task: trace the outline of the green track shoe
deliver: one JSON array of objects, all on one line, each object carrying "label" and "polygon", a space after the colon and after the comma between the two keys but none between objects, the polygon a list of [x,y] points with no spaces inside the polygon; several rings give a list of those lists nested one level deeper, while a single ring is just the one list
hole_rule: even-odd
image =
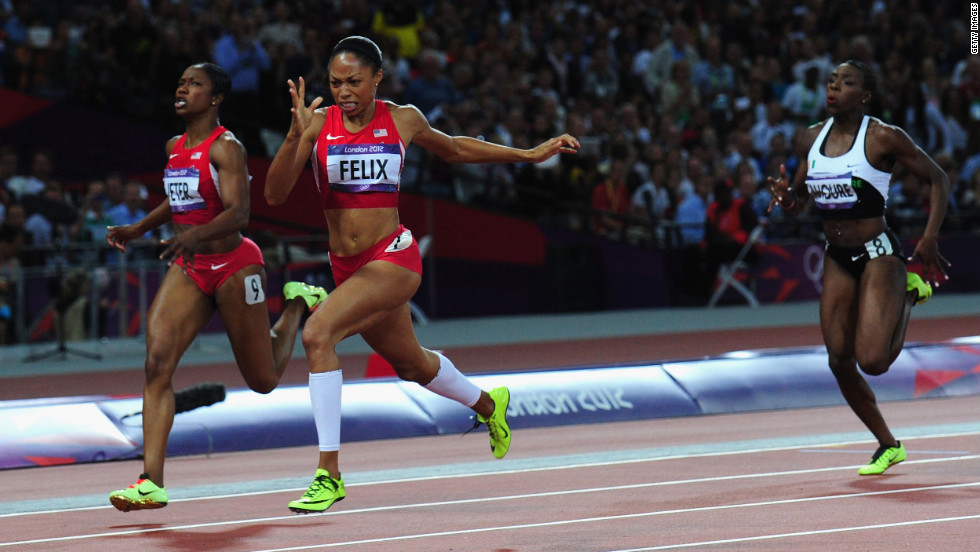
[{"label": "green track shoe", "polygon": [[141,474],[135,484],[131,485],[126,489],[118,490],[110,493],[109,499],[112,505],[120,511],[127,512],[132,510],[155,509],[165,507],[169,501],[165,487],[159,487],[148,479],[148,474]]},{"label": "green track shoe", "polygon": [[926,302],[932,295],[933,291],[932,287],[922,279],[920,275],[914,272],[907,272],[907,291],[912,292],[914,289],[917,293],[916,305],[920,305]]},{"label": "green track shoe", "polygon": [[511,442],[511,433],[506,418],[506,413],[509,405],[510,397],[509,389],[505,387],[499,387],[492,390],[487,394],[494,400],[495,405],[494,412],[487,419],[477,413],[477,422],[486,424],[489,433],[491,450],[496,459],[502,459],[508,452]]},{"label": "green track shoe", "polygon": [[327,297],[328,293],[324,288],[307,284],[303,282],[295,281],[291,281],[284,285],[283,292],[285,300],[288,301],[298,297],[303,299],[306,303],[310,312],[314,311]]},{"label": "green track shoe", "polygon": [[878,448],[874,454],[870,463],[864,466],[859,469],[859,475],[878,475],[883,473],[890,467],[905,460],[906,458],[906,450],[900,441],[897,441],[897,446],[887,446],[883,445]]},{"label": "green track shoe", "polygon": [[298,513],[317,513],[326,511],[333,503],[344,499],[346,494],[342,478],[332,478],[326,470],[317,469],[312,483],[300,499],[291,502],[287,505],[291,511]]}]

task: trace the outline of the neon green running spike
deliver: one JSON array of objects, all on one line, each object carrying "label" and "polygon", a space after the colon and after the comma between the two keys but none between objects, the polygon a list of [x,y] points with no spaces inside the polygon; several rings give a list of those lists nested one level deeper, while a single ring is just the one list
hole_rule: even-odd
[{"label": "neon green running spike", "polygon": [[488,419],[478,414],[476,419],[487,426],[490,438],[491,451],[496,458],[501,459],[507,454],[511,443],[511,433],[506,418],[506,414],[510,398],[509,388],[499,387],[492,390],[487,394],[494,400],[495,406],[494,411]]},{"label": "neon green running spike", "polygon": [[169,501],[165,487],[159,487],[148,479],[148,474],[141,474],[136,483],[127,488],[110,493],[109,499],[113,506],[124,513],[132,510],[155,509],[165,507]]},{"label": "neon green running spike", "polygon": [[905,460],[906,458],[906,451],[901,441],[897,441],[897,446],[887,446],[883,445],[878,448],[874,454],[870,463],[864,466],[859,469],[859,475],[877,475],[881,474],[890,467]]},{"label": "neon green running spike", "polygon": [[914,272],[907,272],[907,291],[917,291],[918,295],[915,303],[920,305],[927,301],[932,295],[933,291],[932,287],[922,279],[920,275]]},{"label": "neon green running spike", "polygon": [[299,500],[291,501],[288,505],[289,509],[297,513],[313,513],[326,511],[333,503],[344,499],[346,494],[342,478],[332,478],[326,470],[317,469],[312,483]]},{"label": "neon green running spike", "polygon": [[303,299],[307,304],[310,311],[314,311],[327,297],[328,293],[324,288],[307,284],[303,282],[292,281],[285,284],[283,289],[284,297],[286,301],[299,297]]}]

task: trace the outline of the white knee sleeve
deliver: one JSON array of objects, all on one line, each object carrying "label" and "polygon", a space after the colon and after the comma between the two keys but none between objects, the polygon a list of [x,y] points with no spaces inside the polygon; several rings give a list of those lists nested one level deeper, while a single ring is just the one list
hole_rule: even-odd
[{"label": "white knee sleeve", "polygon": [[471,408],[480,398],[482,390],[458,370],[448,358],[434,350],[440,361],[440,367],[435,377],[424,387],[432,392],[460,403]]},{"label": "white knee sleeve", "polygon": [[338,451],[340,444],[342,375],[340,370],[319,373],[309,373],[309,389],[313,413],[317,431],[320,451]]}]

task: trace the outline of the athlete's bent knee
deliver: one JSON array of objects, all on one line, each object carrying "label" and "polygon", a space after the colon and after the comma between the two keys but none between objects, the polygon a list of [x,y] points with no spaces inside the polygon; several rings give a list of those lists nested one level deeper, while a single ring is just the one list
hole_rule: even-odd
[{"label": "athlete's bent knee", "polygon": [[305,350],[308,355],[317,353],[323,351],[328,350],[333,347],[333,341],[328,332],[318,330],[314,327],[308,325],[303,328],[301,335],[301,340]]},{"label": "athlete's bent knee", "polygon": [[404,364],[402,365],[393,365],[393,369],[399,378],[405,381],[417,383],[421,385],[425,385],[432,379],[432,375],[430,374],[420,366],[412,364]]},{"label": "athlete's bent knee", "polygon": [[247,379],[246,382],[250,389],[255,392],[261,394],[267,394],[274,390],[277,387],[278,383],[274,378],[266,377],[262,377],[260,378],[255,378]]},{"label": "athlete's bent knee", "polygon": [[887,372],[890,366],[888,359],[881,357],[872,357],[868,358],[862,358],[858,359],[858,365],[863,372],[869,375],[875,376],[883,374]]}]

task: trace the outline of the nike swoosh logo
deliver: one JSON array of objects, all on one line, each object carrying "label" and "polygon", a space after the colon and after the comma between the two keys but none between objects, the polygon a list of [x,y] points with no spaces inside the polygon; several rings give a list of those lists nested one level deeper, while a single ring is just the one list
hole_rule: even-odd
[{"label": "nike swoosh logo", "polygon": [[852,256],[851,258],[852,262],[856,261],[862,258],[863,257],[863,253],[862,255]]},{"label": "nike swoosh logo", "polygon": [[334,140],[342,138],[344,136],[333,136],[333,135],[328,133],[328,135],[324,138],[327,140]]},{"label": "nike swoosh logo", "polygon": [[169,158],[171,159],[178,156],[180,154],[170,154]]},{"label": "nike swoosh logo", "polygon": [[847,165],[847,168],[852,168],[857,167],[862,165],[862,163],[857,163],[855,164],[851,164]]},{"label": "nike swoosh logo", "polygon": [[228,262],[224,262],[226,263],[217,264],[219,265],[212,264],[211,267],[212,270],[217,270],[222,268],[228,264]]},{"label": "nike swoosh logo", "polygon": [[138,489],[138,492],[140,496],[145,496],[151,494],[156,491],[143,492],[141,489]]}]

